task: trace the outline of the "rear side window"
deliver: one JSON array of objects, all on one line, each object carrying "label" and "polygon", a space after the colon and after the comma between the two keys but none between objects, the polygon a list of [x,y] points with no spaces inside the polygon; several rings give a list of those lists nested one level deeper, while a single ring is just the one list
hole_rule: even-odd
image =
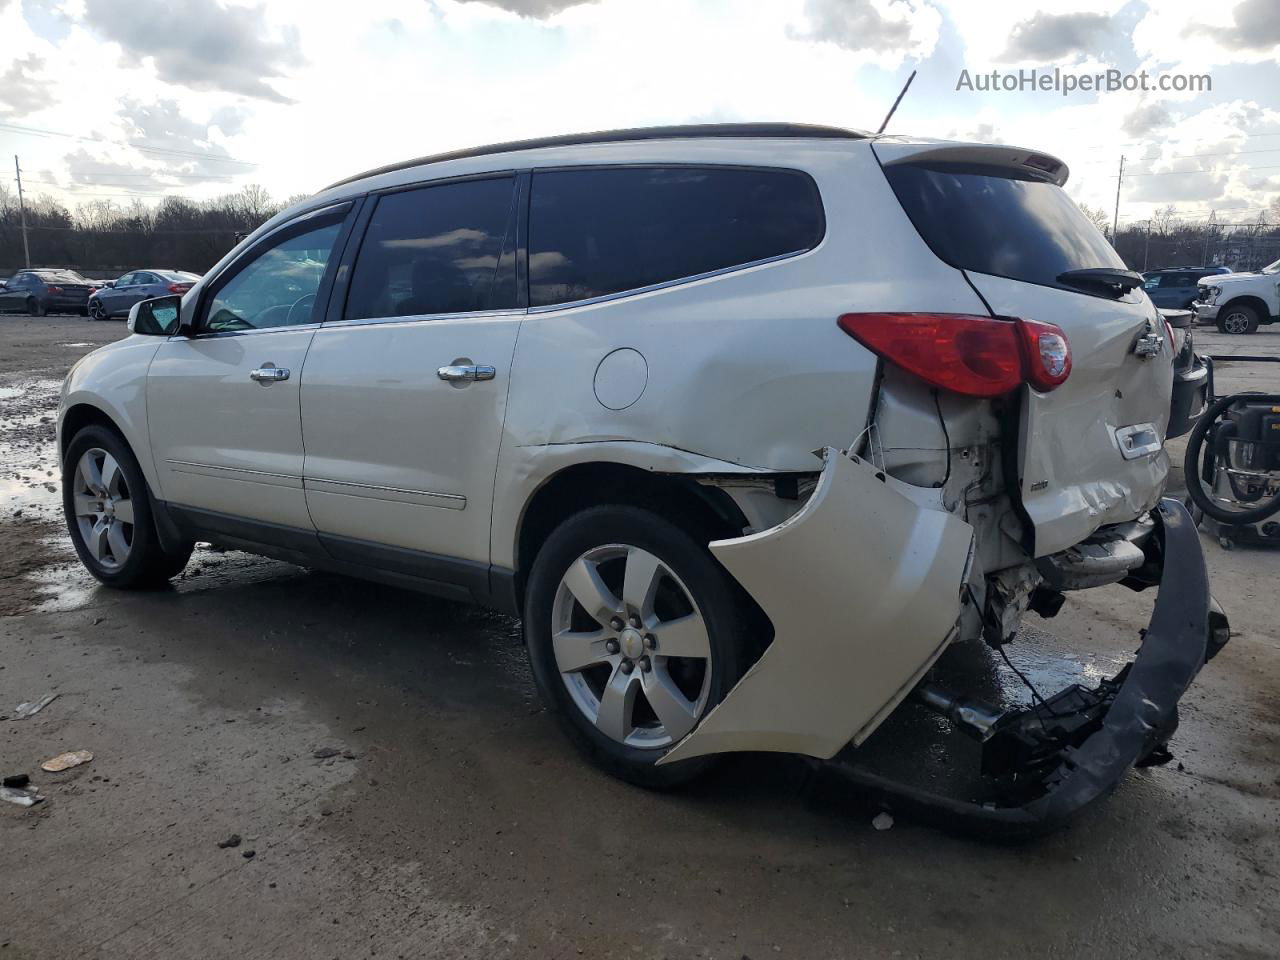
[{"label": "rear side window", "polygon": [[939,258],[957,268],[1080,292],[1057,281],[1057,276],[1068,271],[1102,267],[1126,269],[1124,261],[1058,185],[1035,180],[1011,178],[1005,169],[996,174],[987,168],[952,165],[927,166],[895,165],[884,169],[896,196],[919,233]]},{"label": "rear side window", "polygon": [[529,225],[529,305],[542,306],[613,294],[810,249],[819,244],[824,232],[823,210],[815,183],[799,171],[724,167],[604,167],[534,172]]},{"label": "rear side window", "polygon": [[345,319],[375,318],[467,312],[516,306],[514,255],[501,256],[514,223],[513,177],[447,183],[381,196],[372,216],[354,267]]}]

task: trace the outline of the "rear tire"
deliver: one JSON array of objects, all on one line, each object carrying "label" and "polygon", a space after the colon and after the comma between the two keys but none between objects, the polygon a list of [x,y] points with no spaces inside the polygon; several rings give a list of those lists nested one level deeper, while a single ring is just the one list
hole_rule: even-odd
[{"label": "rear tire", "polygon": [[1252,307],[1244,304],[1231,304],[1218,314],[1217,327],[1219,331],[1225,334],[1241,335],[1257,333],[1260,321],[1257,311]]},{"label": "rear tire", "polygon": [[[670,788],[687,782],[711,769],[718,757],[704,756],[661,767],[655,764],[726,696],[746,670],[750,620],[740,588],[700,542],[652,511],[629,506],[604,506],[588,509],[569,518],[552,532],[535,559],[526,590],[524,629],[532,671],[542,699],[577,748],[608,773],[645,788]],[[581,599],[594,585],[600,587],[598,605]],[[587,666],[575,669],[575,655]],[[627,622],[638,616],[639,629]],[[663,655],[664,649],[688,653]]]},{"label": "rear tire", "polygon": [[74,547],[85,568],[103,584],[124,590],[159,586],[184,568],[195,544],[187,543],[177,553],[165,550],[156,531],[150,492],[135,456],[119,434],[101,425],[82,428],[72,439],[64,459],[62,483],[64,514]]},{"label": "rear tire", "polygon": [[47,313],[47,309],[45,305],[40,302],[37,298],[32,297],[27,299],[27,306],[28,314],[32,317],[44,317]]}]

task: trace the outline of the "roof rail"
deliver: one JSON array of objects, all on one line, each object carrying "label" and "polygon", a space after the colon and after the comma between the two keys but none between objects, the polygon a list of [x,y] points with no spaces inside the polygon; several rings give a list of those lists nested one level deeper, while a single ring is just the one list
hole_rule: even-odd
[{"label": "roof rail", "polygon": [[335,182],[322,189],[326,190],[371,177],[426,164],[525,150],[574,145],[666,139],[720,138],[793,138],[830,139],[866,139],[872,136],[866,132],[828,126],[777,122],[676,125],[601,131],[562,135],[494,144],[431,155],[382,166]]}]

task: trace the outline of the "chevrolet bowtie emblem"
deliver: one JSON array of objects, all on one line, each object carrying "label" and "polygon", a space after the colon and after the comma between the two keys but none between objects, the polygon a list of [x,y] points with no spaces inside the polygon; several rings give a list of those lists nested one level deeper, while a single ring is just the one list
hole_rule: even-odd
[{"label": "chevrolet bowtie emblem", "polygon": [[1136,340],[1132,348],[1132,352],[1141,358],[1146,359],[1158,355],[1165,339],[1157,331],[1151,320],[1147,320],[1144,332]]}]

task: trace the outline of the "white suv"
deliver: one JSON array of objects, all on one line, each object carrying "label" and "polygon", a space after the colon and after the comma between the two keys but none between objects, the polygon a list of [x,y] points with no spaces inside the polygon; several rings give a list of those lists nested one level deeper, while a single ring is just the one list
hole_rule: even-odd
[{"label": "white suv", "polygon": [[1232,334],[1254,334],[1260,325],[1273,323],[1280,319],[1280,260],[1263,267],[1258,273],[1234,273],[1202,277],[1198,282],[1198,299],[1192,304],[1198,323],[1215,322],[1220,332]]},{"label": "white suv", "polygon": [[[1058,159],[1011,147],[886,138],[827,128],[764,124],[634,130],[515,143],[397,164],[336,184],[261,226],[184,295],[143,302],[129,318],[133,337],[91,353],[67,375],[58,416],[68,526],[82,561],[103,583],[130,588],[174,576],[198,539],[487,605],[521,616],[540,693],[578,745],[609,771],[652,787],[685,781],[722,751],[783,750],[825,758],[866,738],[906,697],[939,711],[985,742],[984,771],[1020,786],[1006,803],[963,809],[1015,823],[1052,822],[1103,792],[1134,763],[1162,749],[1176,722],[1176,702],[1216,642],[1199,540],[1180,505],[1162,500],[1173,354],[1167,329],[1133,275],[1060,189],[1067,171]],[[1138,588],[1166,581],[1141,656],[1119,678],[1004,713],[922,679],[951,642],[1009,642],[1028,607],[1051,616],[1068,590],[1121,581]]]}]

